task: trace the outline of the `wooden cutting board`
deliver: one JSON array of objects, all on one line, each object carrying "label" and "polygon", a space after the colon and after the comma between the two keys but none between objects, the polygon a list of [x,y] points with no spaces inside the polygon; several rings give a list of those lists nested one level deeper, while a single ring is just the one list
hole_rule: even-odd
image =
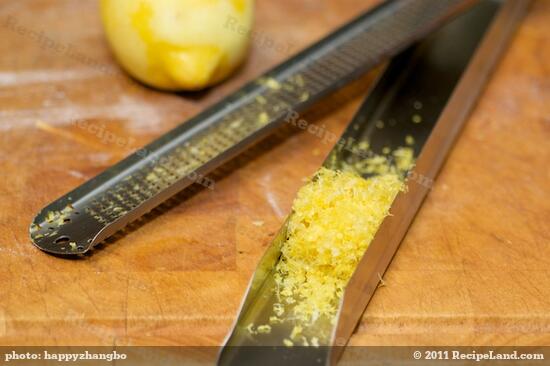
[{"label": "wooden cutting board", "polygon": [[[95,0],[30,0],[2,3],[0,13],[0,345],[219,345],[229,330],[254,267],[286,216],[303,178],[315,172],[331,147],[309,133],[282,131],[234,161],[216,175],[215,190],[195,189],[180,196],[146,221],[82,260],[65,260],[48,255],[31,246],[26,231],[33,216],[44,205],[102,171],[137,148],[223,97],[247,81],[372,5],[375,1],[353,0],[258,1],[256,30],[250,59],[232,80],[205,92],[174,94],[157,92],[137,84],[119,70],[105,45]],[[550,345],[550,62],[550,1],[537,0],[523,22],[399,250],[367,310],[351,345]],[[327,101],[326,107],[308,114],[307,119],[339,134],[356,110],[375,72]]]}]

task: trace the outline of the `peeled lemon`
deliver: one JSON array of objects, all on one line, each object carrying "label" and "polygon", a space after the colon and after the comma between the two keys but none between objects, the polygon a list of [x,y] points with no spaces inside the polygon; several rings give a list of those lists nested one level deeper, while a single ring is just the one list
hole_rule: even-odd
[{"label": "peeled lemon", "polygon": [[253,0],[101,0],[101,14],[107,38],[116,58],[125,70],[140,81],[153,87],[165,90],[198,90],[219,82],[230,75],[243,61],[247,52],[253,18]]}]

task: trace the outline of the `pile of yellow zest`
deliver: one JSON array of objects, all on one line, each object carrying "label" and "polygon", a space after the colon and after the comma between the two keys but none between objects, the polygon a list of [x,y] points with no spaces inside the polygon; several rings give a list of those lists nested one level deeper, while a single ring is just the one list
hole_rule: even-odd
[{"label": "pile of yellow zest", "polygon": [[355,173],[338,171],[322,168],[311,182],[300,189],[293,205],[293,212],[288,223],[288,238],[282,247],[282,256],[276,266],[275,280],[278,286],[277,294],[280,300],[279,312],[288,311],[287,316],[304,325],[312,324],[323,315],[333,320],[337,309],[338,302],[346,285],[384,218],[388,215],[392,202],[399,191],[404,189],[404,183],[398,174],[392,172],[365,179]]}]

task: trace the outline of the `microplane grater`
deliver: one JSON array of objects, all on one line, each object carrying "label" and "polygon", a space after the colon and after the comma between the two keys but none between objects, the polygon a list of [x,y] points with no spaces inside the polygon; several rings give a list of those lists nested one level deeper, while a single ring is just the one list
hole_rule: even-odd
[{"label": "microplane grater", "polygon": [[381,4],[350,22],[313,45],[289,59],[219,102],[42,209],[34,219],[30,227],[30,235],[33,243],[46,252],[61,255],[75,255],[82,254],[145,214],[201,177],[264,137],[283,123],[287,110],[301,112],[325,96],[360,76],[384,60],[395,55],[436,28],[471,4],[473,0],[391,0]]}]

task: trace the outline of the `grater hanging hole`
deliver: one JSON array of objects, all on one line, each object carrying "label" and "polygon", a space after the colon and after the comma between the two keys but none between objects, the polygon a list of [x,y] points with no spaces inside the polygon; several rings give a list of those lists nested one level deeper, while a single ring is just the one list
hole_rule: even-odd
[{"label": "grater hanging hole", "polygon": [[69,242],[70,240],[70,238],[66,236],[62,236],[58,238],[53,242],[56,244],[65,244]]}]

